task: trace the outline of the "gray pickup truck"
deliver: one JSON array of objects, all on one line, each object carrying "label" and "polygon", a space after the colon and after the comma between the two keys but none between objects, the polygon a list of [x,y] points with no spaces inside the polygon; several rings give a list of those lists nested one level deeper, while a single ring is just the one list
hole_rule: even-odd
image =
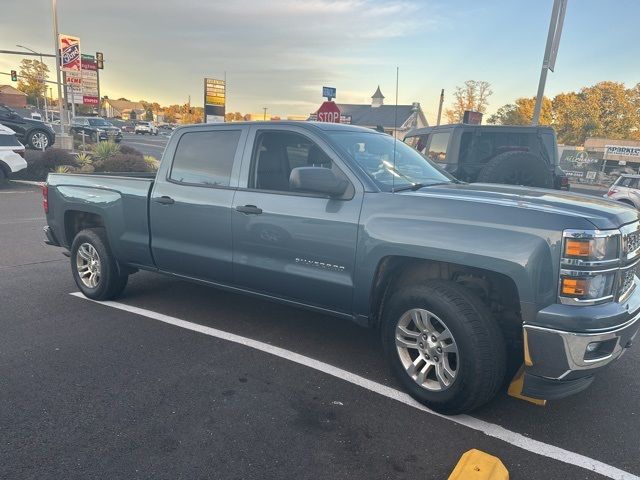
[{"label": "gray pickup truck", "polygon": [[622,355],[636,335],[640,324],[640,293],[636,271],[640,256],[639,212],[608,200],[554,191],[501,185],[460,183],[407,145],[385,134],[353,126],[305,122],[196,124],[176,129],[169,141],[155,179],[129,176],[51,174],[43,188],[43,203],[47,215],[46,242],[69,249],[72,273],[79,289],[90,299],[105,300],[122,294],[129,275],[144,269],[331,314],[380,330],[382,344],[392,369],[411,395],[434,410],[449,414],[471,411],[489,401],[518,369],[523,397],[554,400],[582,390],[592,382],[595,373]]}]

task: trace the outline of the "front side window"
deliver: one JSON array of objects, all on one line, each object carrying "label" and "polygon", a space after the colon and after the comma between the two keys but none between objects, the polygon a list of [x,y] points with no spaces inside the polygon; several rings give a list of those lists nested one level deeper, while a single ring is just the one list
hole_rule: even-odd
[{"label": "front side window", "polygon": [[89,118],[88,121],[89,125],[94,126],[110,126],[110,123],[105,120],[101,118]]},{"label": "front side window", "polygon": [[19,142],[15,136],[16,135],[4,134],[0,132],[0,146],[21,146],[20,142]]},{"label": "front side window", "polygon": [[336,131],[328,134],[332,139],[348,157],[362,168],[371,179],[384,191],[390,191],[397,188],[414,184],[422,184],[426,185],[451,182],[452,178],[415,150],[406,144],[388,135],[373,132],[345,131]]},{"label": "front side window", "polygon": [[299,134],[287,132],[267,131],[259,134],[256,141],[256,148],[253,155],[250,188],[275,191],[290,191],[289,179],[292,169],[299,167],[320,167],[332,169],[338,176],[342,175],[341,173],[322,149],[312,141]]},{"label": "front side window", "polygon": [[420,153],[426,156],[427,152],[427,147],[429,139],[429,134],[420,134],[422,135],[417,135],[405,138],[405,143]]},{"label": "front side window", "polygon": [[182,135],[177,146],[169,179],[179,182],[207,186],[229,186],[235,156],[241,134],[241,130],[218,130],[216,131],[206,131],[188,132]]}]

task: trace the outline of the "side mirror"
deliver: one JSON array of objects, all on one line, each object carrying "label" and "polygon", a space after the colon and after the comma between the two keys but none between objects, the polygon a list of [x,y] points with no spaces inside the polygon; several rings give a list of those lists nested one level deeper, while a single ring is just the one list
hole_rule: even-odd
[{"label": "side mirror", "polygon": [[341,197],[345,192],[348,185],[348,181],[338,178],[331,169],[320,167],[296,167],[291,172],[289,182],[291,190],[309,192],[323,194],[332,197]]}]

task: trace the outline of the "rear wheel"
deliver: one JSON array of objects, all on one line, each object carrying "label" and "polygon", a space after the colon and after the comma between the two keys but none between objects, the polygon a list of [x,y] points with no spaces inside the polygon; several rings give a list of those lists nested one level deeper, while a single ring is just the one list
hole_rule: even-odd
[{"label": "rear wheel", "polygon": [[0,186],[4,185],[8,183],[8,176],[7,174],[1,166],[0,169]]},{"label": "rear wheel", "polygon": [[48,134],[41,130],[36,130],[28,134],[28,144],[31,148],[36,149],[42,150],[46,149],[49,145],[51,141]]},{"label": "rear wheel", "polygon": [[74,279],[78,287],[85,296],[94,300],[105,300],[112,299],[120,295],[126,286],[129,275],[119,273],[118,266],[111,252],[104,228],[91,228],[80,231],[76,236],[71,247],[70,261]]},{"label": "rear wheel", "polygon": [[480,172],[477,179],[478,182],[489,183],[507,184],[545,188],[553,188],[554,183],[553,179],[553,175],[546,163],[543,159],[529,152],[516,151],[501,153],[488,162]]},{"label": "rear wheel", "polygon": [[385,352],[395,374],[412,396],[432,409],[445,414],[458,414],[471,411],[489,401],[498,392],[504,377],[506,364],[505,347],[502,333],[486,307],[473,294],[453,282],[433,280],[420,285],[396,291],[390,298],[384,311],[382,333]]}]

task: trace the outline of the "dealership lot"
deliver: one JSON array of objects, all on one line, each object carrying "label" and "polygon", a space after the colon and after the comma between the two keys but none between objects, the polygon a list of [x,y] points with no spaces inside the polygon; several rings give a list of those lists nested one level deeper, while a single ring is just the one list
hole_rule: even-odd
[{"label": "dealership lot", "polygon": [[[640,412],[637,346],[582,394],[539,408],[502,395],[470,418],[445,419],[417,408],[401,394],[382,357],[376,333],[333,318],[220,291],[149,273],[134,274],[122,299],[110,307],[68,294],[77,292],[61,250],[43,245],[41,229],[44,223],[37,187],[12,184],[0,189],[0,351],[1,444],[0,478],[446,478],[462,453],[474,447],[500,457],[514,478],[636,478],[640,473],[637,444]],[[566,449],[565,463],[538,454],[550,446]],[[133,137],[124,142],[153,144],[162,137]],[[220,330],[249,340],[247,345],[221,338]],[[282,349],[269,353],[250,341]],[[603,476],[578,466],[595,464]],[[314,360],[334,368],[320,372]],[[190,323],[175,325],[176,318]]]}]

